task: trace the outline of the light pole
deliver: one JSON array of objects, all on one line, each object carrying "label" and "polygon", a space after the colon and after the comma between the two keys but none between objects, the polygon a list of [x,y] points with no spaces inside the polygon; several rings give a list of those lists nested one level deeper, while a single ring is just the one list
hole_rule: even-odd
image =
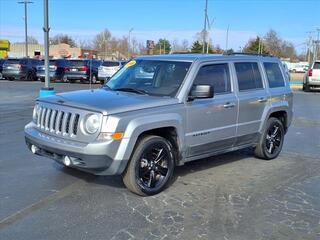
[{"label": "light pole", "polygon": [[28,41],[27,26],[27,5],[33,3],[33,2],[25,0],[23,1],[18,2],[18,4],[24,4],[24,8],[25,14],[24,18],[25,22],[25,54],[27,58],[28,56]]},{"label": "light pole", "polygon": [[40,97],[43,97],[55,94],[54,88],[49,86],[50,79],[49,74],[49,33],[50,29],[49,26],[48,7],[48,0],[44,0],[44,25],[43,29],[44,33],[44,37],[45,55],[45,87],[40,89]]},{"label": "light pole", "polygon": [[314,59],[315,62],[318,58],[319,50],[319,44],[320,46],[319,40],[320,32],[320,28],[315,29],[317,30],[317,37],[316,48],[316,52],[314,54],[315,58]]},{"label": "light pole", "polygon": [[129,31],[128,38],[128,56],[127,56],[129,60],[130,58],[130,43],[131,39],[130,41],[131,37],[131,32],[135,29],[131,28]]},{"label": "light pole", "polygon": [[226,43],[225,52],[229,51],[228,50],[228,46],[229,36],[229,26],[231,25],[228,25],[226,33]]},{"label": "light pole", "polygon": [[208,0],[206,0],[205,7],[204,13],[205,12],[204,18],[204,22],[203,37],[203,44],[202,53],[205,53],[205,48],[206,38],[207,30],[206,32],[207,22],[207,14]]}]

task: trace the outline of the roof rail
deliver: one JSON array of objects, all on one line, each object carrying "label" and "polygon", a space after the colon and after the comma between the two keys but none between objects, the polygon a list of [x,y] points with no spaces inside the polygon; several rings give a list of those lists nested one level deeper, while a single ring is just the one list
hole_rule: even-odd
[{"label": "roof rail", "polygon": [[274,57],[273,55],[267,54],[261,54],[249,52],[230,52],[232,53],[225,52],[227,53],[223,53],[223,55],[246,55],[257,56],[270,57]]}]

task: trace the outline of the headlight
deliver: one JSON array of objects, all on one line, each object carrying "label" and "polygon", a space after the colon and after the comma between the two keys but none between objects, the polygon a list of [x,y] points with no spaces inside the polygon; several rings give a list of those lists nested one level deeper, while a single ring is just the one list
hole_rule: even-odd
[{"label": "headlight", "polygon": [[85,131],[90,134],[93,134],[97,132],[101,124],[101,122],[99,116],[94,114],[89,115],[86,119],[86,120],[84,124]]},{"label": "headlight", "polygon": [[37,106],[36,104],[33,110],[33,113],[32,118],[34,123],[37,123],[39,110],[38,104]]}]

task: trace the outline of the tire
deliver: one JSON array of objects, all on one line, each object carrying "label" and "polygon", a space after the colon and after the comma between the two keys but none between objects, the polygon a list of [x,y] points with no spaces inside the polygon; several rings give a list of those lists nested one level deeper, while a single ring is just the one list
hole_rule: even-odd
[{"label": "tire", "polygon": [[74,84],[75,82],[75,80],[71,80],[70,78],[69,83]]},{"label": "tire", "polygon": [[40,78],[40,80],[41,82],[45,82],[45,78]]},{"label": "tire", "polygon": [[173,148],[169,141],[162,137],[156,136],[147,136],[138,141],[135,149],[126,169],[123,174],[123,181],[126,187],[133,193],[143,196],[148,196],[156,194],[164,190],[169,183],[173,175],[175,165],[174,152]]},{"label": "tire", "polygon": [[27,81],[33,81],[33,76],[32,72],[28,72],[25,78]]},{"label": "tire", "polygon": [[303,90],[306,92],[310,92],[310,88],[309,84],[306,83],[303,87]]},{"label": "tire", "polygon": [[96,75],[93,74],[92,77],[91,82],[92,84],[96,84],[97,83],[97,79]]},{"label": "tire", "polygon": [[62,75],[60,78],[60,81],[64,83],[67,83],[68,81],[67,77],[63,74]]},{"label": "tire", "polygon": [[283,124],[279,119],[272,117],[268,119],[266,127],[263,134],[261,136],[258,144],[255,149],[255,156],[259,158],[267,160],[271,160],[277,157],[280,153],[281,152],[284,140],[285,133]]}]

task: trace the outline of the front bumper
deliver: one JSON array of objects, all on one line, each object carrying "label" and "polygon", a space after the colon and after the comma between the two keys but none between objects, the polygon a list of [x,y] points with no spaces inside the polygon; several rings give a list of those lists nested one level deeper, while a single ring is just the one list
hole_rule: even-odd
[{"label": "front bumper", "polygon": [[125,168],[128,161],[126,160],[120,160],[114,159],[114,155],[115,155],[120,143],[116,141],[88,143],[84,143],[80,142],[67,140],[46,134],[41,132],[32,126],[34,124],[30,123],[25,128],[25,138],[27,146],[30,151],[32,145],[36,146],[38,150],[36,152],[37,155],[48,157],[62,164],[63,164],[63,159],[67,156],[70,158],[72,163],[69,167],[75,168],[87,172],[97,175],[117,175],[122,173]]}]

